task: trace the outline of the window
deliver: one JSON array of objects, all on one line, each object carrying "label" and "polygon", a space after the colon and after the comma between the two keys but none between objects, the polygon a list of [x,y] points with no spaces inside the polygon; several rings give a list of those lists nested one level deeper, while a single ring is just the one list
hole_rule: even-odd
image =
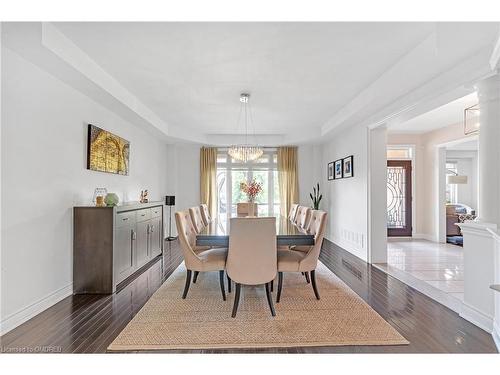
[{"label": "window", "polygon": [[[446,184],[446,203],[454,204],[458,202],[458,196],[457,185],[455,184]],[[446,164],[446,175],[458,175],[457,162],[453,162],[447,161]]]},{"label": "window", "polygon": [[387,149],[387,159],[390,160],[403,160],[412,159],[412,147],[408,146],[388,146]]},{"label": "window", "polygon": [[217,186],[218,202],[217,213],[219,220],[225,221],[228,218],[236,214],[236,204],[242,202],[248,202],[245,194],[240,191],[239,187],[240,183],[244,181],[248,182],[253,179],[263,184],[263,190],[256,200],[259,216],[271,216],[279,214],[280,207],[277,165],[277,151],[268,148],[264,153],[260,159],[251,162],[243,163],[233,159],[229,156],[225,150],[220,150],[217,159]]}]

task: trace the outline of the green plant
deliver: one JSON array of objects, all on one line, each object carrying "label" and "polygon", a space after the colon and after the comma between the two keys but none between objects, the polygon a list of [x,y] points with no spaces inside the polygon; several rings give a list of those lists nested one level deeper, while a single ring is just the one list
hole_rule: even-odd
[{"label": "green plant", "polygon": [[315,210],[319,210],[320,206],[320,203],[322,198],[322,194],[320,194],[320,187],[318,182],[316,187],[313,187],[313,192],[309,194],[312,202],[312,208]]}]

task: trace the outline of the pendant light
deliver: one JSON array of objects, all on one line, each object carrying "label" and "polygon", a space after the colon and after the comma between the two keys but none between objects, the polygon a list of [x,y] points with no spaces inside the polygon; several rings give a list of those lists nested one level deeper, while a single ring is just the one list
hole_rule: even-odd
[{"label": "pendant light", "polygon": [[[245,163],[249,161],[255,160],[259,158],[263,155],[263,149],[257,145],[248,143],[248,118],[252,116],[248,107],[249,103],[250,94],[246,93],[242,93],[240,96],[240,118],[242,112],[244,112],[245,130],[245,141],[243,144],[239,144],[233,145],[229,147],[228,153],[233,159],[241,161]],[[255,137],[255,133],[253,136]],[[238,123],[239,125],[239,118]]]}]

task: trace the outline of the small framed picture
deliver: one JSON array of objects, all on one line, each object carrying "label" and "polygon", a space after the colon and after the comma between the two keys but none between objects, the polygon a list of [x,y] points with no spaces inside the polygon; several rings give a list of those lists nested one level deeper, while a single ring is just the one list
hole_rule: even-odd
[{"label": "small framed picture", "polygon": [[334,162],[330,162],[329,164],[328,162],[327,175],[328,180],[333,180],[334,178]]},{"label": "small framed picture", "polygon": [[339,179],[343,178],[343,159],[340,159],[334,162],[334,179]]},{"label": "small framed picture", "polygon": [[352,155],[343,159],[343,177],[346,178],[352,177],[354,176],[353,163],[353,155]]}]

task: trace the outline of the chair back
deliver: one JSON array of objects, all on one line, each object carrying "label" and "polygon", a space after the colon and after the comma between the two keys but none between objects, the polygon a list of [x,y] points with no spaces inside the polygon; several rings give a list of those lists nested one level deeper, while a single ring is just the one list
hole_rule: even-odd
[{"label": "chair back", "polygon": [[299,206],[298,204],[292,204],[290,210],[289,214],[288,219],[293,222],[295,221],[296,213],[297,215],[297,210]]},{"label": "chair back", "polygon": [[230,218],[230,224],[229,245],[226,269],[229,277],[236,282],[246,285],[258,285],[268,283],[276,277],[277,269],[276,217],[266,217],[264,218]]},{"label": "chair back", "polygon": [[253,215],[251,216],[258,216],[258,208],[257,203],[237,203],[237,217],[245,217],[249,216],[250,212],[250,205],[253,205]]},{"label": "chair back", "polygon": [[295,224],[301,228],[306,229],[308,226],[309,221],[311,213],[311,209],[308,207],[302,206],[298,206],[297,212],[295,220]]},{"label": "chair back", "polygon": [[201,215],[204,225],[207,226],[212,222],[208,208],[207,204],[201,204],[200,207]]},{"label": "chair back", "polygon": [[198,257],[193,250],[196,243],[196,233],[191,217],[190,212],[187,210],[183,211],[175,212],[175,217],[178,235],[180,244],[183,254],[187,270],[188,269],[192,269],[195,265],[198,265],[200,261]]},{"label": "chair back", "polygon": [[301,262],[301,268],[305,267],[312,270],[316,268],[317,263],[320,253],[324,236],[325,235],[327,218],[327,213],[323,211],[317,210],[312,210],[310,217],[310,223],[308,233],[314,235],[315,243],[311,248],[304,259]]},{"label": "chair back", "polygon": [[199,206],[197,206],[189,208],[189,213],[191,217],[192,222],[195,229],[196,233],[200,233],[205,227],[205,225],[203,221],[201,211]]}]

